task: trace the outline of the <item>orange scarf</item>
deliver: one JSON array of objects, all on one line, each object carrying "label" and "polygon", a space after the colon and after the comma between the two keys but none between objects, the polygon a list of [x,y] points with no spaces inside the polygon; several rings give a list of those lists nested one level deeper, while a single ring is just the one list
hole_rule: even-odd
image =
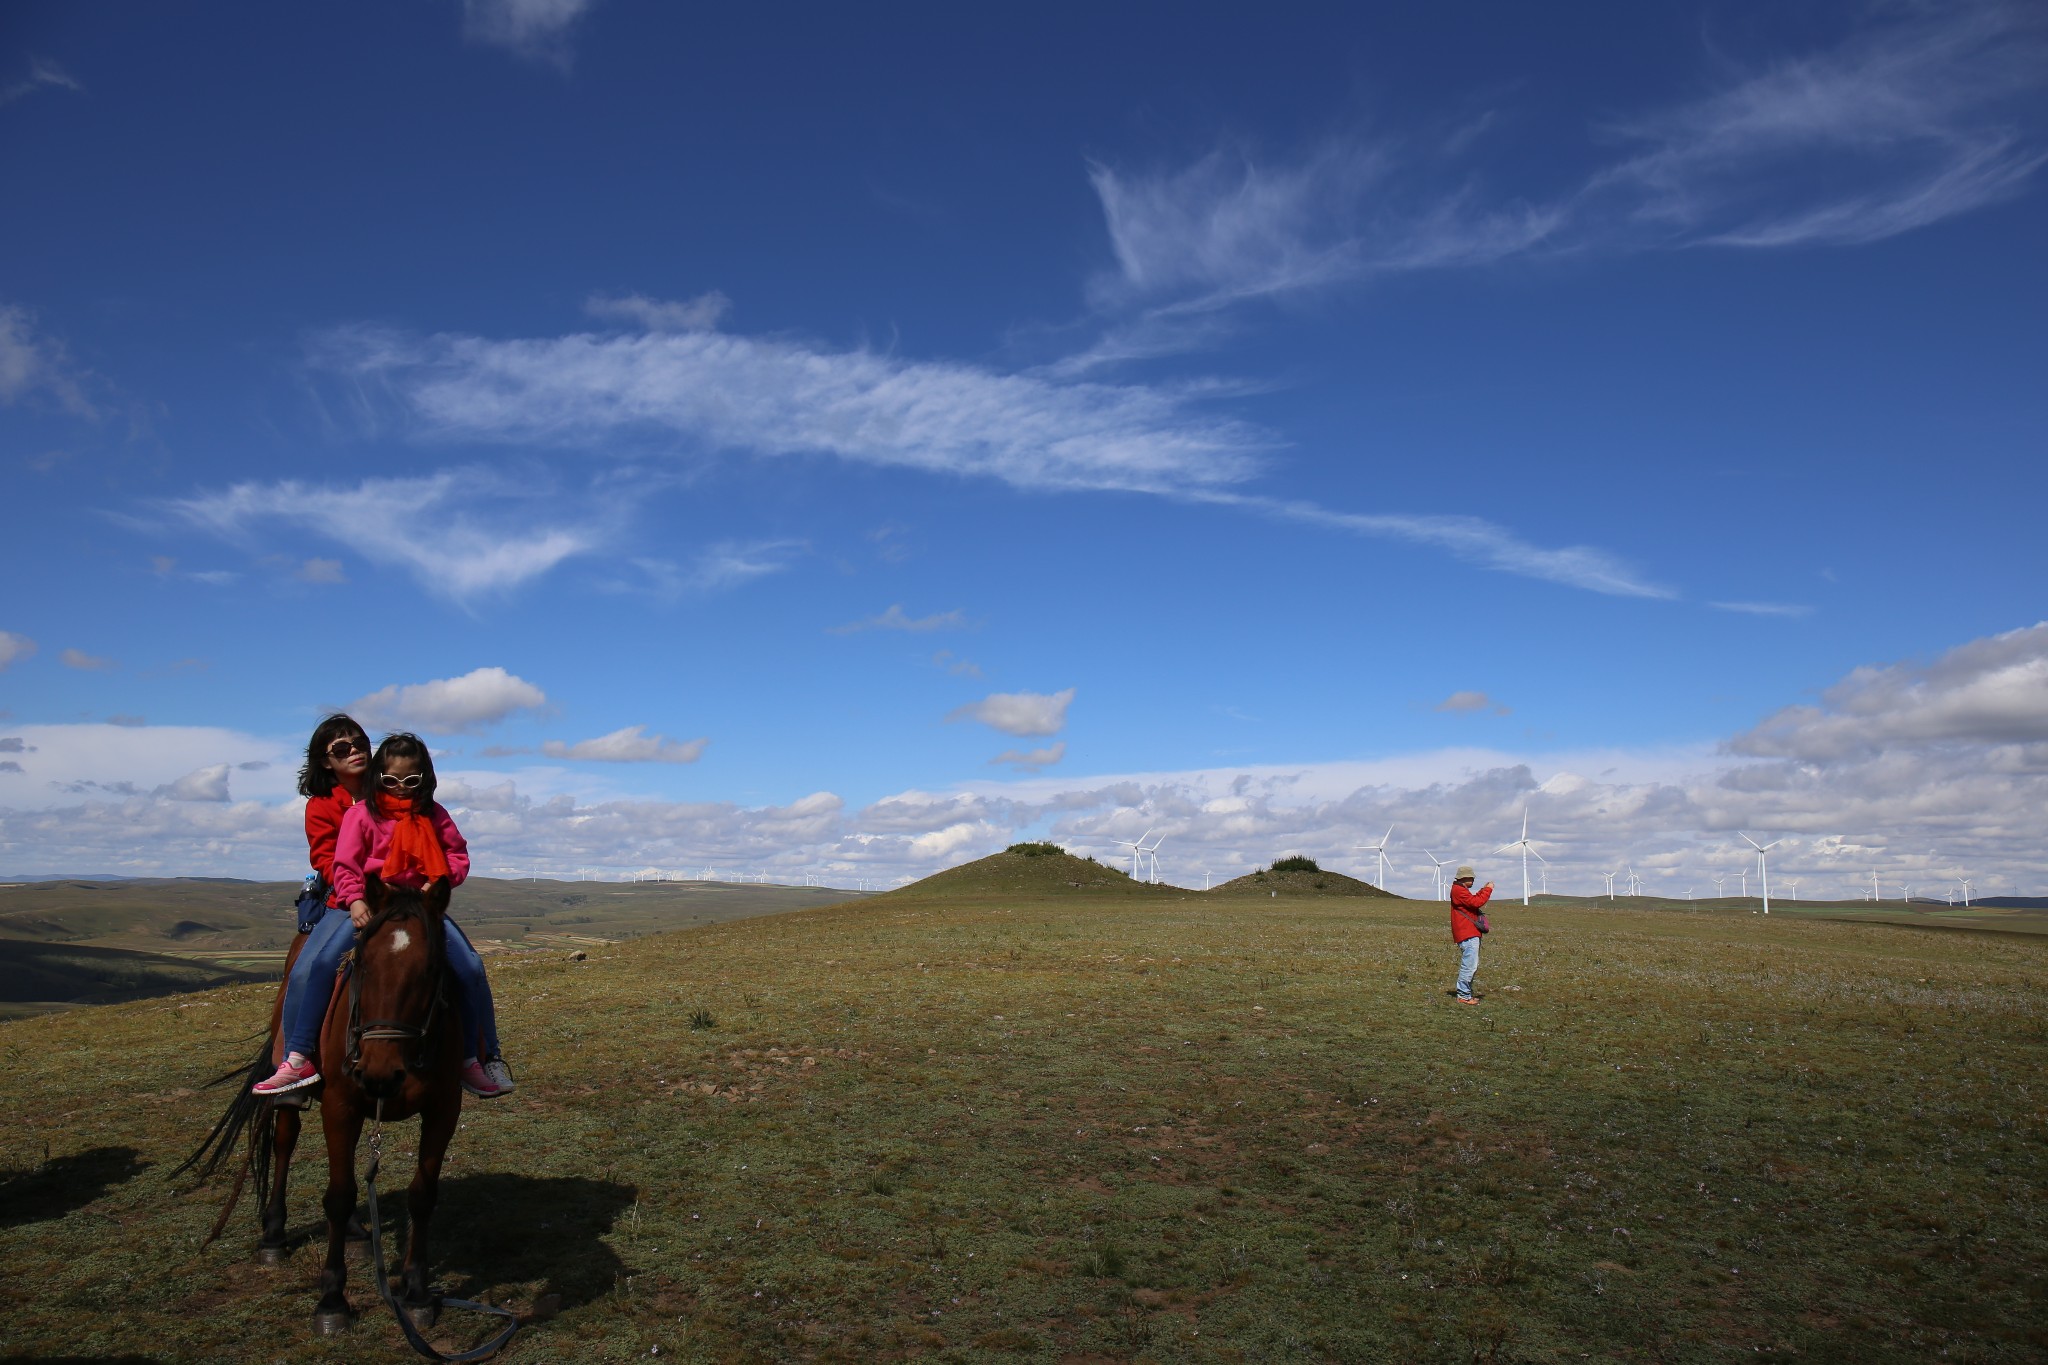
[{"label": "orange scarf", "polygon": [[385,882],[396,882],[410,874],[418,874],[424,884],[450,876],[449,864],[438,834],[430,820],[416,811],[411,798],[379,791],[375,797],[378,813],[392,823],[391,837],[380,876]]}]

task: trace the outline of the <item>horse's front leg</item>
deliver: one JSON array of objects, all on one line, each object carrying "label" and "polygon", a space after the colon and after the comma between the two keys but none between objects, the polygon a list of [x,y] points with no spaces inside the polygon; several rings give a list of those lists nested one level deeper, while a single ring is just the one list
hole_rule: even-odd
[{"label": "horse's front leg", "polygon": [[331,1090],[322,1108],[329,1163],[329,1178],[323,1202],[328,1226],[328,1253],[319,1281],[321,1296],[314,1315],[315,1331],[321,1335],[335,1335],[347,1329],[354,1317],[345,1293],[347,1277],[345,1250],[349,1225],[357,1199],[354,1159],[364,1119],[353,1105],[336,1102]]},{"label": "horse's front leg", "polygon": [[458,1124],[461,1091],[449,1085],[450,1099],[423,1114],[418,1163],[408,1192],[409,1232],[401,1276],[404,1303],[417,1326],[431,1326],[438,1314],[438,1300],[429,1287],[428,1246],[431,1221],[438,1198],[438,1186],[446,1152]]},{"label": "horse's front leg", "polygon": [[302,1111],[292,1107],[273,1107],[271,1121],[273,1127],[271,1160],[272,1168],[271,1188],[264,1194],[261,1237],[258,1250],[259,1259],[270,1264],[282,1262],[286,1256],[286,1201],[289,1168],[302,1127]]}]

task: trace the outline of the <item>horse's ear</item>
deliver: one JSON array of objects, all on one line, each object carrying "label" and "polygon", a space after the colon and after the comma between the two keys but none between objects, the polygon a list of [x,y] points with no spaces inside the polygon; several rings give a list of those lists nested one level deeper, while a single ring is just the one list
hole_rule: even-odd
[{"label": "horse's ear", "polygon": [[443,877],[432,881],[423,889],[422,896],[424,902],[431,912],[438,915],[446,912],[452,897],[452,884],[449,878]]}]

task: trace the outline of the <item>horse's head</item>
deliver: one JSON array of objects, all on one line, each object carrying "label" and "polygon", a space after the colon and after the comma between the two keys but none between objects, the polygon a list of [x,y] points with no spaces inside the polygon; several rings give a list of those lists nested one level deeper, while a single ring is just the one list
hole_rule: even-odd
[{"label": "horse's head", "polygon": [[358,1030],[349,1068],[353,1078],[372,1098],[393,1098],[409,1072],[418,1070],[428,1057],[443,975],[443,919],[452,889],[445,878],[418,890],[389,885],[370,875],[365,891],[372,917],[359,938],[351,981],[351,1028]]}]

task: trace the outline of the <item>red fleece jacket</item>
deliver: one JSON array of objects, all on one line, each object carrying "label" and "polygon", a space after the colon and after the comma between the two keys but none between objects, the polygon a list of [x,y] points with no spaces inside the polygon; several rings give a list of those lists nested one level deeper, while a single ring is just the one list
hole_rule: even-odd
[{"label": "red fleece jacket", "polygon": [[1492,892],[1491,885],[1476,891],[1455,882],[1451,889],[1451,922],[1454,942],[1460,942],[1480,936],[1481,932],[1476,918],[1490,899]]},{"label": "red fleece jacket", "polygon": [[[333,888],[335,882],[334,864],[339,832],[344,814],[355,801],[346,789],[337,785],[328,795],[309,798],[305,811],[305,829],[309,847],[309,862]],[[338,908],[343,906],[336,891],[331,891],[327,905]]]}]

